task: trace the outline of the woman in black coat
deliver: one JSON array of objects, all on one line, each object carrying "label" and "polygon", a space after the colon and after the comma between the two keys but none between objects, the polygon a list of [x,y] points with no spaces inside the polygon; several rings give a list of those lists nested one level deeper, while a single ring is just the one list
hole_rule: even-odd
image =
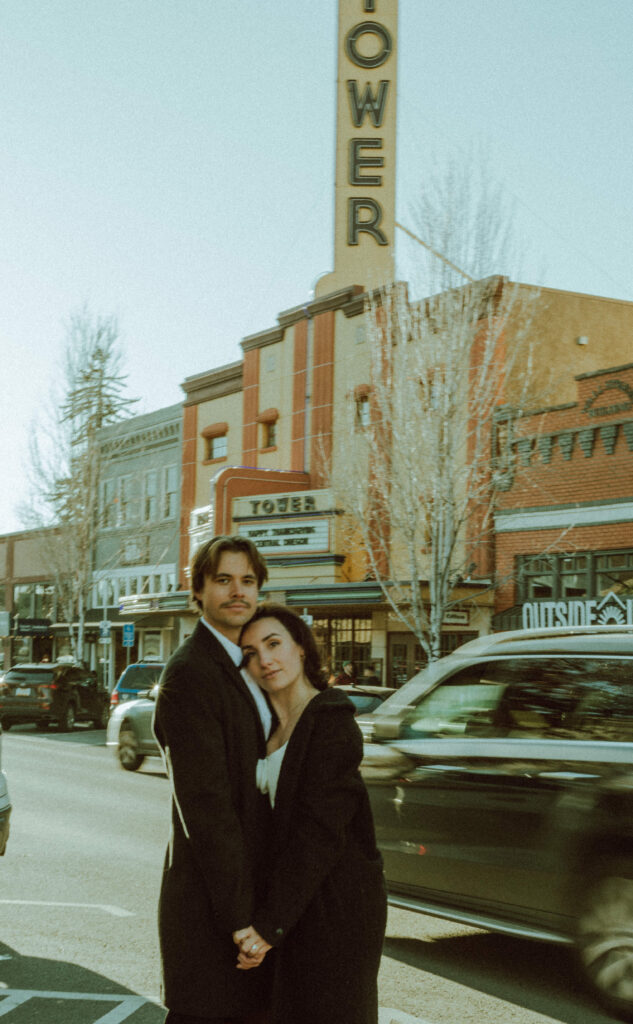
[{"label": "woman in black coat", "polygon": [[362,737],[354,719],[354,707],[345,695],[334,689],[324,689],[315,642],[309,629],[295,613],[280,605],[263,605],[243,630],[240,641],[249,673],[268,694],[280,724],[268,740],[267,757],[258,764],[258,784],[273,802],[273,841],[264,896],[257,905],[252,926],[233,935],[240,948],[238,964],[242,970],[257,966],[271,947],[275,947],[272,1024],[377,1024],[377,979],[386,921],[386,900],[381,860],[376,844],[368,796],[358,770],[362,755]]}]

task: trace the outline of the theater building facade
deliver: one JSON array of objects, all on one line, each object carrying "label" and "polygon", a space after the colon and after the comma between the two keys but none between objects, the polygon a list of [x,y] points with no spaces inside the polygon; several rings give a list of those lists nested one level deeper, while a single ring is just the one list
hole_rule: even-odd
[{"label": "theater building facade", "polygon": [[[333,270],[318,280],[313,293],[277,316],[277,323],[241,340],[241,358],[226,365],[206,368],[182,382],[184,394],[180,510],[179,592],[156,600],[156,612],[178,613],[181,639],[196,621],[186,602],[189,560],[195,547],[206,538],[229,532],[249,536],[266,555],[271,573],[264,595],[289,603],[312,621],[324,660],[336,671],[344,660],[352,660],[359,671],[371,664],[385,684],[399,685],[423,663],[421,647],[391,611],[361,546],[351,542],[344,492],[334,493],[331,485],[337,460],[350,445],[350,421],[360,428],[371,411],[370,324],[367,296],[395,281],[395,220],[398,0],[339,0]],[[499,457],[500,440],[515,445],[509,429],[518,431],[515,449],[528,458],[523,429],[544,422],[553,438],[574,430],[579,379],[628,362],[633,328],[633,304],[546,289],[540,291],[532,325],[534,361],[530,371],[537,389],[554,386],[559,407],[518,420],[514,411],[501,406],[491,442],[491,468]],[[443,624],[442,653],[517,616],[516,573],[524,582],[532,578],[527,560],[547,549],[553,535],[537,526],[529,539],[515,517],[541,503],[559,507],[562,516],[576,503],[599,501],[597,484],[586,498],[583,472],[574,479],[579,493],[564,495],[535,441],[530,463],[543,472],[538,500],[519,484],[519,472],[510,479],[504,455],[504,489],[498,499],[497,532],[488,545],[486,555],[452,596],[457,601]],[[618,520],[610,548],[604,536],[573,534],[584,552],[597,540],[606,554],[628,548]],[[565,443],[552,442],[551,461],[569,468],[582,458],[591,463],[579,441],[567,461]],[[609,431],[596,429],[593,460],[611,459],[603,445]],[[607,429],[616,423],[610,413],[587,415]],[[498,278],[489,287],[515,287],[534,294],[535,289]],[[618,426],[614,441],[619,456],[625,429]],[[126,597],[124,614],[134,614],[132,599]],[[569,553],[564,544],[556,554]]]}]

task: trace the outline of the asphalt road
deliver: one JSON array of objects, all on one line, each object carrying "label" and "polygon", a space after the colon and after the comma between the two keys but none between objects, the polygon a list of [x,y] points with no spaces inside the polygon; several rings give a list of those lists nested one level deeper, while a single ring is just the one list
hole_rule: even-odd
[{"label": "asphalt road", "polygon": [[[3,759],[14,807],[8,853],[0,862],[0,1016],[6,1024],[162,1024],[164,1012],[159,1005],[158,955],[155,917],[160,874],[168,828],[168,788],[159,760],[149,759],[138,774],[121,771],[105,744],[105,733],[79,727],[71,734],[41,734],[29,727],[18,727],[3,735]],[[497,936],[403,911],[391,910],[379,984],[382,1024],[541,1024],[607,1024],[613,1019],[594,1007],[574,981],[571,954],[563,948]]]}]

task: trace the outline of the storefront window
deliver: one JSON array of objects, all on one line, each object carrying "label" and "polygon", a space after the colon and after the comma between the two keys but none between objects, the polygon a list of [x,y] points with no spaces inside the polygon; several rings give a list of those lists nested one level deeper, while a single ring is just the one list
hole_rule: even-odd
[{"label": "storefront window", "polygon": [[161,657],[161,635],[160,631],[153,631],[145,630],[142,635],[143,637],[143,660],[154,659],[159,660]]},{"label": "storefront window", "polygon": [[34,589],[32,584],[19,584],[14,586],[13,591],[13,608],[14,614],[24,618],[34,618]]},{"label": "storefront window", "polygon": [[587,568],[588,560],[585,555],[560,556],[560,596],[564,600],[587,597],[588,592],[588,585]]},{"label": "storefront window", "polygon": [[351,661],[356,671],[356,675],[359,680],[365,667],[371,667],[371,618],[331,618],[315,619],[312,627],[323,665],[336,675],[342,668],[343,662]]},{"label": "storefront window", "polygon": [[53,585],[44,583],[45,584],[36,584],[34,588],[34,617],[55,620],[55,589]]},{"label": "storefront window", "polygon": [[623,596],[633,596],[633,551],[621,551],[607,554],[596,555],[596,590],[597,596],[602,597],[610,592]]},{"label": "storefront window", "polygon": [[549,600],[554,596],[554,590],[556,571],[553,562],[546,557],[524,559],[522,570],[522,575],[524,591],[524,600]]}]

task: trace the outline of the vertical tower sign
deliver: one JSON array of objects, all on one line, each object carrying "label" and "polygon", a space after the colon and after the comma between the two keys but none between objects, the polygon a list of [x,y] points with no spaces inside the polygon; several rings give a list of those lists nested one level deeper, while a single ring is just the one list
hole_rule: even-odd
[{"label": "vertical tower sign", "polygon": [[339,0],[334,272],[320,279],[317,286],[318,296],[356,283],[371,288],[394,280],[395,185],[396,159],[397,0]]}]

